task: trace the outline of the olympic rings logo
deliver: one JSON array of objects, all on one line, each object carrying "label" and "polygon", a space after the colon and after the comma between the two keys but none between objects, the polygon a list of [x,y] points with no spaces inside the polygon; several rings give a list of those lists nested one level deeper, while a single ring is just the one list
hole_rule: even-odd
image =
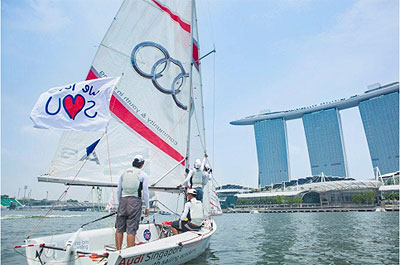
[{"label": "olympic rings logo", "polygon": [[[184,110],[187,110],[187,106],[180,102],[177,97],[185,83],[185,79],[190,76],[185,70],[181,62],[171,57],[166,49],[162,46],[156,43],[149,41],[139,43],[132,51],[131,56],[131,62],[133,67],[138,74],[147,79],[151,79],[153,84],[160,92],[165,94],[172,95],[173,99],[178,107]],[[150,73],[147,73],[140,68],[137,63],[138,61],[136,57],[138,53],[141,49],[147,47],[152,47],[158,50],[162,53],[164,57],[155,62],[152,67]],[[180,72],[173,80],[170,88],[165,88],[159,83],[158,79],[162,77],[164,72],[165,72],[170,64],[171,63],[175,65],[180,69]]]}]

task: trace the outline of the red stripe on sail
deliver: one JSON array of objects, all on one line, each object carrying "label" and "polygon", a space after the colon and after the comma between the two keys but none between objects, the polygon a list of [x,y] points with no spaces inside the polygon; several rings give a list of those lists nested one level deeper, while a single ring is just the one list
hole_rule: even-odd
[{"label": "red stripe on sail", "polygon": [[[120,120],[126,124],[132,129],[143,137],[151,143],[174,159],[179,162],[185,158],[181,154],[163,140],[145,125],[136,117],[113,95],[111,96],[110,106],[114,106],[111,110]],[[86,80],[97,79],[99,75],[95,69],[92,66],[87,76]],[[180,164],[185,165],[185,160]]]},{"label": "red stripe on sail", "polygon": [[[111,99],[110,106],[113,106],[111,110],[120,120],[126,124],[132,129],[151,143],[164,152],[177,161],[181,161],[185,158],[181,154],[164,141],[144,124],[125,107],[117,98],[113,95]],[[185,161],[183,161],[181,165],[185,165]]]},{"label": "red stripe on sail", "polygon": [[86,78],[86,80],[90,80],[99,78],[99,76],[95,69],[92,66]]},{"label": "red stripe on sail", "polygon": [[218,208],[214,203],[210,202],[210,206],[211,205],[215,207]]},{"label": "red stripe on sail", "polygon": [[179,24],[183,30],[187,31],[189,33],[191,32],[191,28],[190,24],[187,23],[181,20],[181,18],[177,15],[173,14],[168,8],[162,5],[157,1],[156,0],[152,0],[160,9],[169,14],[171,18]]},{"label": "red stripe on sail", "polygon": [[193,61],[196,66],[198,66],[195,68],[199,69],[199,50],[197,44],[197,42],[196,44],[194,40],[193,43]]}]

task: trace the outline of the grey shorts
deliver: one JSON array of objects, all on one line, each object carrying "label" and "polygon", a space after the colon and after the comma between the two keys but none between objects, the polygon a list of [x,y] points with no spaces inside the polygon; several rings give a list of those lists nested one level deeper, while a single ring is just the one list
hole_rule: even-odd
[{"label": "grey shorts", "polygon": [[141,211],[142,201],[140,198],[133,196],[127,197],[121,197],[119,205],[117,214],[116,223],[117,232],[121,233],[126,232],[129,234],[136,234],[138,229],[141,215]]}]

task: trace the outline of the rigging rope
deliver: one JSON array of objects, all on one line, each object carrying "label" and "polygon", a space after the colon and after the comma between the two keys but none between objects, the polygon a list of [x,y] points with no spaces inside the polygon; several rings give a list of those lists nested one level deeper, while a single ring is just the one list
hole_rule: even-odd
[{"label": "rigging rope", "polygon": [[180,194],[179,192],[176,206],[176,210],[175,210],[177,213],[179,205],[179,201],[181,193]]},{"label": "rigging rope", "polygon": [[[108,132],[107,128],[105,132],[106,136],[107,144],[108,160],[109,162],[110,178],[111,184],[113,183],[112,174],[111,161],[110,154],[109,141]],[[116,210],[114,206],[115,204],[114,189],[115,188],[111,187],[112,193],[112,203],[111,208],[110,210],[114,211],[115,214]]]},{"label": "rigging rope", "polygon": [[[67,194],[68,191],[75,181],[77,177],[88,160],[89,158],[89,156],[87,156],[79,169],[72,180],[64,191],[59,197],[52,205],[50,209],[48,210],[44,216],[42,216],[38,223],[27,236],[26,239],[29,239],[32,235],[37,229],[43,221],[46,216],[52,211],[53,211],[57,203],[64,199]],[[102,136],[101,135],[99,142],[104,136],[104,132]]]},{"label": "rigging rope", "polygon": [[52,206],[47,212],[39,221],[38,223],[29,234],[26,238],[27,239],[29,239],[31,236],[33,234],[43,221],[46,216],[52,211],[53,211],[57,203],[63,199],[66,195],[70,187],[71,187],[77,176],[80,172],[81,170],[88,160],[88,157],[87,157],[84,162],[71,182],[66,189],[60,196],[53,204]]},{"label": "rigging rope", "polygon": [[[211,164],[214,164],[215,152],[215,114],[215,79],[216,73],[215,75],[216,67],[216,55],[214,52],[213,59],[213,103],[212,101],[213,106],[213,110],[212,133],[212,157],[213,163]],[[215,49],[215,42],[214,44],[214,51]]]},{"label": "rigging rope", "polygon": [[[16,253],[22,256],[28,260],[30,260],[34,262],[33,264],[37,264],[38,260],[36,259],[31,258],[24,254],[18,251],[16,250],[18,249],[13,248]],[[52,261],[51,264],[65,264],[65,261]],[[81,257],[77,257],[74,259],[69,260],[72,261],[70,262],[78,260]],[[45,264],[44,262],[43,264]]]},{"label": "rigging rope", "polygon": [[[206,153],[206,148],[204,144],[204,141],[201,135],[201,131],[198,123],[198,119],[196,111],[197,108],[195,108],[194,112],[196,124],[198,132],[198,137],[199,135],[201,145],[203,150],[202,149],[203,153]],[[204,117],[203,118],[204,120]]]},{"label": "rigging rope", "polygon": [[160,201],[159,200],[155,200],[153,201],[158,202],[168,210],[172,213],[179,217],[180,215],[175,212],[169,208],[164,204]]}]

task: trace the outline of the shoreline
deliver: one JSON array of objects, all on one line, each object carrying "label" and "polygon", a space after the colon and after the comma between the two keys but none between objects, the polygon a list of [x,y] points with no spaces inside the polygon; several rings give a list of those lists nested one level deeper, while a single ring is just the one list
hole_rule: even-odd
[{"label": "shoreline", "polygon": [[380,212],[378,211],[384,212],[388,212],[399,211],[399,205],[387,205],[382,207],[380,206],[372,205],[370,206],[350,206],[338,207],[334,206],[324,207],[319,206],[311,207],[286,207],[268,206],[246,207],[238,207],[231,210],[226,210],[222,213],[249,213],[253,211],[257,211],[260,213],[297,213],[301,212],[305,213],[316,212]]}]

